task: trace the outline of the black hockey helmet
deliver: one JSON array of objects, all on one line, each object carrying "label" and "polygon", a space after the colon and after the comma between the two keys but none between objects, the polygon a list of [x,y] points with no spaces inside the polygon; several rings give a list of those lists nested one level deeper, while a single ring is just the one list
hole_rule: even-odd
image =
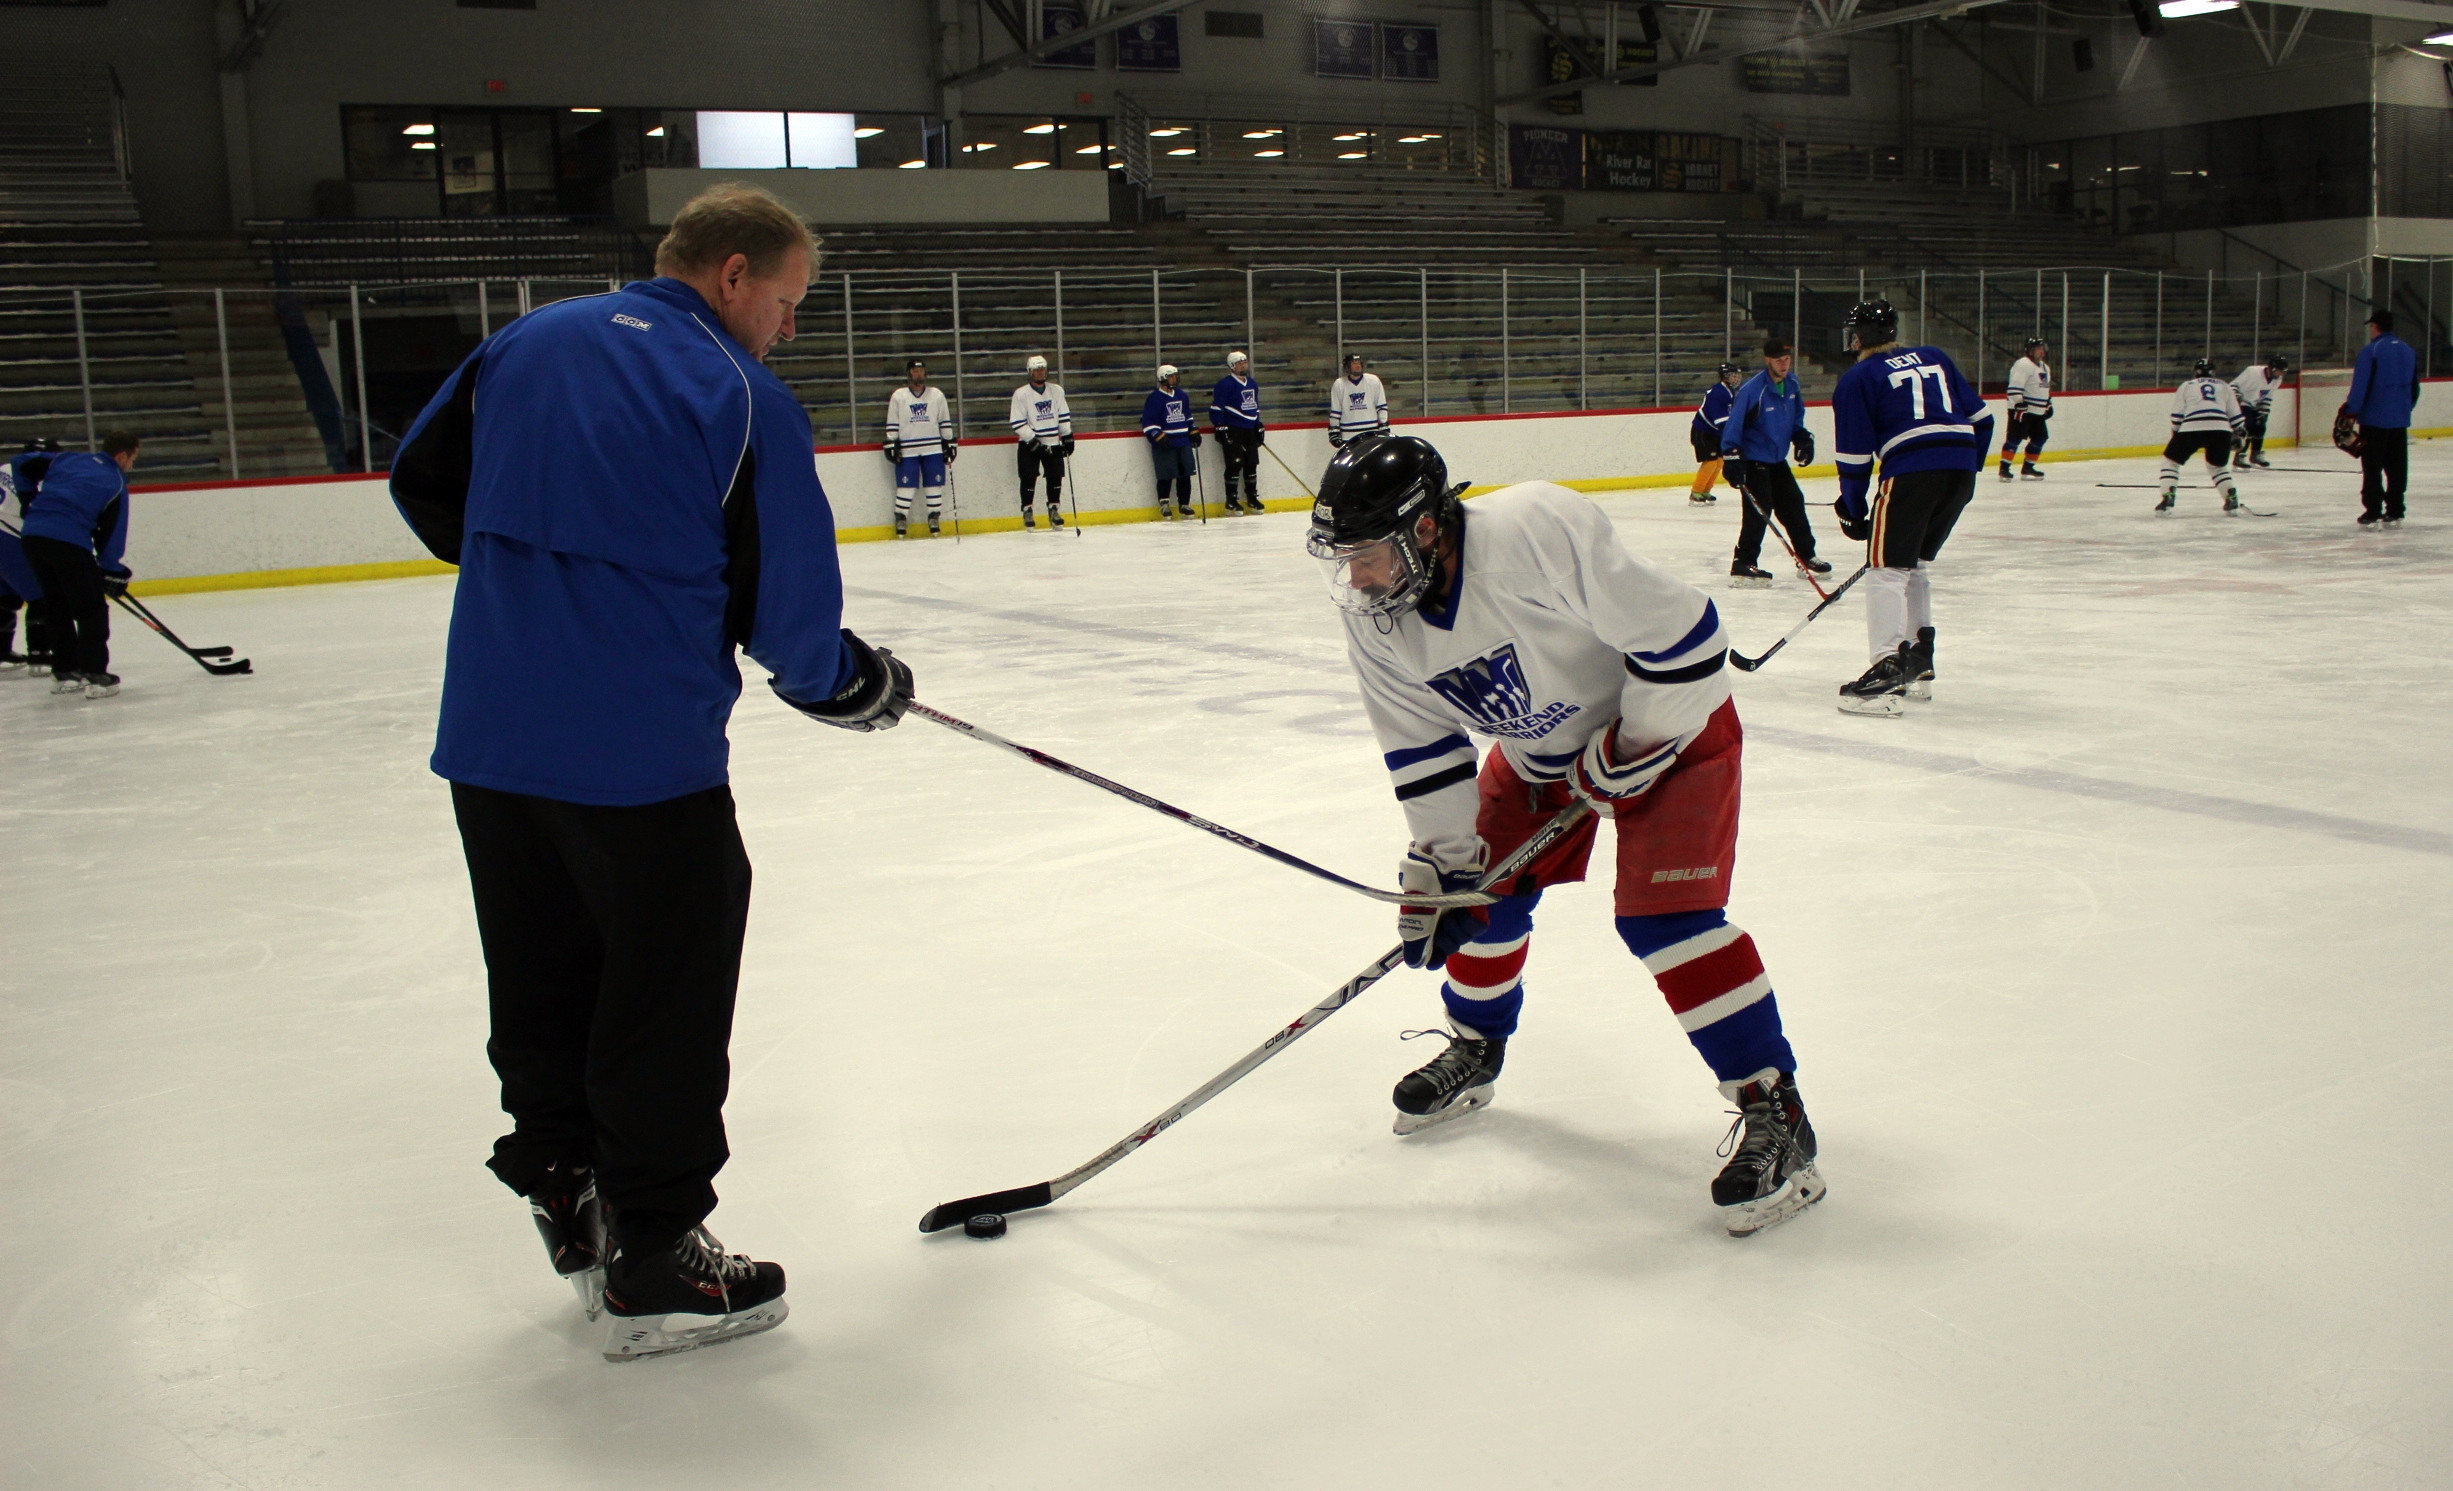
[{"label": "black hockey helmet", "polygon": [[1844,323],[1844,330],[1855,347],[1876,346],[1897,340],[1899,317],[1897,309],[1887,299],[1879,298],[1860,302],[1851,308]]},{"label": "black hockey helmet", "polygon": [[1725,361],[1718,364],[1716,375],[1718,379],[1725,381],[1734,376],[1742,375],[1744,370],[1734,363]]},{"label": "black hockey helmet", "polygon": [[1341,609],[1386,623],[1416,608],[1429,592],[1434,580],[1429,544],[1419,529],[1426,515],[1442,528],[1460,520],[1462,483],[1451,487],[1445,462],[1430,442],[1414,436],[1386,436],[1347,444],[1330,463],[1322,479],[1306,541],[1307,553],[1322,563],[1332,598]]},{"label": "black hockey helmet", "polygon": [[2209,377],[2215,374],[2215,365],[2212,359],[2207,357],[2200,357],[2193,362],[2192,375],[2198,377]]},{"label": "black hockey helmet", "polygon": [[2030,336],[2023,344],[2023,352],[2031,355],[2037,348],[2050,346],[2047,340],[2039,336]]},{"label": "black hockey helmet", "polygon": [[1354,364],[1366,361],[1364,355],[1358,351],[1348,351],[1339,359],[1338,368],[1341,374],[1350,369]]},{"label": "black hockey helmet", "polygon": [[2265,369],[2270,373],[2278,375],[2288,373],[2290,369],[2288,359],[2279,352],[2268,353],[2264,362]]}]

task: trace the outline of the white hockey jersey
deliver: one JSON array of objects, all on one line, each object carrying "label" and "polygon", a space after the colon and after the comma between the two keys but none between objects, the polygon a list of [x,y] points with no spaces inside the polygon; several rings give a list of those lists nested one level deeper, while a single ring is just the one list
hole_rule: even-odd
[{"label": "white hockey jersey", "polygon": [[1342,374],[1331,382],[1328,405],[1329,427],[1334,434],[1352,436],[1385,429],[1389,423],[1387,398],[1381,380],[1374,374],[1366,372],[1359,381]]},{"label": "white hockey jersey", "polygon": [[889,398],[886,425],[886,439],[889,444],[899,444],[902,455],[908,457],[939,453],[954,441],[955,433],[946,398],[942,391],[932,386],[915,396],[905,383],[897,386]]},{"label": "white hockey jersey", "polygon": [[2232,382],[2244,413],[2262,415],[2269,412],[2272,400],[2281,380],[2274,378],[2262,363],[2253,363],[2244,369]]},{"label": "white hockey jersey", "polygon": [[1009,411],[1009,423],[1022,443],[1054,445],[1072,435],[1072,421],[1064,390],[1051,380],[1044,387],[1035,388],[1028,382],[1015,389]]},{"label": "white hockey jersey", "polygon": [[2172,413],[2172,427],[2175,434],[2227,433],[2240,431],[2245,421],[2237,393],[2232,384],[2216,376],[2184,379],[2177,388]]},{"label": "white hockey jersey", "polygon": [[2013,417],[2023,414],[2048,417],[2052,414],[2052,371],[2050,365],[2023,356],[2014,362],[2007,377],[2006,388],[2007,413]]},{"label": "white hockey jersey", "polygon": [[1469,866],[1478,852],[1475,736],[1495,741],[1521,778],[1538,782],[1562,781],[1593,732],[1619,719],[1619,753],[1634,760],[1687,746],[1732,692],[1725,664],[1728,643],[1714,604],[1699,590],[1625,551],[1608,519],[1587,497],[1555,484],[1529,481],[1483,496],[1466,506],[1458,582],[1439,620],[1419,610],[1399,618],[1385,634],[1370,617],[1344,615],[1350,660],[1415,845],[1445,868]]}]

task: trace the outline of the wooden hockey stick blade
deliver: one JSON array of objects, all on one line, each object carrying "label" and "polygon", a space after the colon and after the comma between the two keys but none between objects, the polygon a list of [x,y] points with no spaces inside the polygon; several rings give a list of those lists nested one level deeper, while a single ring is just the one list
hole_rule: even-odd
[{"label": "wooden hockey stick blade", "polygon": [[980,1195],[945,1203],[931,1209],[919,1222],[921,1233],[932,1233],[958,1226],[971,1217],[984,1214],[1004,1215],[1049,1206],[1054,1198],[1050,1184],[1045,1182],[1016,1189]]}]

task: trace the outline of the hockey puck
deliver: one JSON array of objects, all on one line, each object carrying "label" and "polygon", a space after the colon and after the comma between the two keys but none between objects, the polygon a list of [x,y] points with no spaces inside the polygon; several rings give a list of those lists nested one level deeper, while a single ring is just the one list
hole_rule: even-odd
[{"label": "hockey puck", "polygon": [[965,1221],[963,1229],[966,1236],[976,1239],[992,1239],[1004,1236],[1008,1230],[1004,1215],[989,1213],[972,1216]]}]

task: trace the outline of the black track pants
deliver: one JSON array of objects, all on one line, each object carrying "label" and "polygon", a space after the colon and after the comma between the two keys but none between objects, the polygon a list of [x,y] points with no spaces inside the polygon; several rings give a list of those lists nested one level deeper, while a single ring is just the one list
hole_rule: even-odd
[{"label": "black track pants", "polygon": [[67,542],[29,535],[21,540],[27,562],[43,589],[55,670],[93,674],[109,671],[109,605],[100,567],[91,550]]},{"label": "black track pants", "polygon": [[1231,503],[1239,501],[1243,493],[1250,493],[1254,502],[1258,502],[1258,468],[1260,456],[1261,435],[1259,431],[1239,428],[1221,428],[1217,435],[1224,475],[1224,500]]},{"label": "black track pants", "polygon": [[514,1192],[529,1194],[557,1159],[592,1159],[602,1197],[617,1213],[626,1246],[656,1248],[703,1220],[717,1202],[711,1181],[729,1157],[721,1113],[729,1083],[728,1047],[752,875],[725,786],[635,808],[583,805],[454,783],[452,789],[488,972],[492,1032],[487,1047],[514,1130],[497,1142],[489,1166]]},{"label": "black track pants", "polygon": [[2408,472],[2408,429],[2363,425],[2359,428],[2362,445],[2362,505],[2366,512],[2397,521],[2403,518]]},{"label": "black track pants", "polygon": [[1048,507],[1053,511],[1058,507],[1065,473],[1065,458],[1060,447],[1026,443],[1017,446],[1017,464],[1020,505],[1025,511],[1032,508],[1039,478],[1045,476]]},{"label": "black track pants", "polygon": [[1767,526],[1766,510],[1778,518],[1800,560],[1816,557],[1816,543],[1807,515],[1802,494],[1791,468],[1784,462],[1748,461],[1745,466],[1747,481],[1742,500],[1741,534],[1733,557],[1738,564],[1757,566]]}]

